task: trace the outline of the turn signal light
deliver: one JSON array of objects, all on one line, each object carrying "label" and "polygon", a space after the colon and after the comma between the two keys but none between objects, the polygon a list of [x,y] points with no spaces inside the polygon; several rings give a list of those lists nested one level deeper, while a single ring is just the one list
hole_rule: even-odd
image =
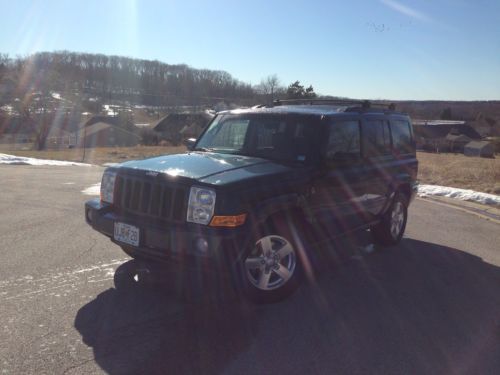
[{"label": "turn signal light", "polygon": [[214,216],[210,222],[210,226],[215,227],[236,227],[244,224],[246,219],[246,214],[240,214],[242,215],[230,216]]}]

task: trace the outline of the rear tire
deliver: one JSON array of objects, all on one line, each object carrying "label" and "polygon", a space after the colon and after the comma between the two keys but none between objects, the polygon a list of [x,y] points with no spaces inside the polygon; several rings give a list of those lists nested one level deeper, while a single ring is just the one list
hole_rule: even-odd
[{"label": "rear tire", "polygon": [[408,206],[408,201],[405,196],[397,192],[390,207],[383,216],[381,221],[376,225],[370,228],[371,235],[375,243],[384,246],[392,246],[398,244],[403,236],[406,227],[408,212],[407,210]]}]

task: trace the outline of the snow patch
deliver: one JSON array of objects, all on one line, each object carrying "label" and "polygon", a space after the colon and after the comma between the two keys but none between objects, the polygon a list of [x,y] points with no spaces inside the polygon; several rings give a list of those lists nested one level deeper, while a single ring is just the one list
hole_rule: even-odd
[{"label": "snow patch", "polygon": [[433,196],[440,196],[462,200],[467,201],[471,201],[483,204],[492,205],[500,205],[500,196],[486,193],[478,192],[472,190],[449,187],[442,186],[436,185],[429,185],[421,184],[418,188],[418,196],[422,197]]},{"label": "snow patch", "polygon": [[43,165],[60,166],[82,166],[89,167],[92,165],[90,164],[68,161],[50,160],[25,157],[18,156],[5,154],[0,153],[0,164],[23,165],[32,165],[39,166]]},{"label": "snow patch", "polygon": [[88,195],[93,195],[91,196],[98,195],[96,196],[100,195],[100,189],[101,183],[97,183],[81,191],[83,194]]}]

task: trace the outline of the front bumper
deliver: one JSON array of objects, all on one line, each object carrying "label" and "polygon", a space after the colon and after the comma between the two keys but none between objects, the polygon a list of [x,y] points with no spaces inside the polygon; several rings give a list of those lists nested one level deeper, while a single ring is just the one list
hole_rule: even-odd
[{"label": "front bumper", "polygon": [[[226,269],[240,260],[243,253],[248,231],[245,225],[238,228],[214,228],[191,223],[175,224],[164,224],[148,222],[141,218],[125,217],[113,212],[112,206],[97,199],[85,202],[85,220],[93,229],[109,237],[111,241],[125,248],[130,255],[154,260],[178,263],[185,265],[197,265],[201,264]],[[139,228],[139,246],[134,246],[114,240],[114,228],[115,222],[125,223]]]}]

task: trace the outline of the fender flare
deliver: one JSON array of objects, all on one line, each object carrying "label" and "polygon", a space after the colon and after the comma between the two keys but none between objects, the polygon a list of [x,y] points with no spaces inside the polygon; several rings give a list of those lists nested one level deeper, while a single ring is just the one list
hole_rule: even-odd
[{"label": "fender flare", "polygon": [[258,203],[259,204],[250,211],[251,225],[259,225],[267,221],[270,217],[279,213],[289,212],[295,210],[302,210],[303,206],[302,202],[301,195],[297,193],[290,194],[281,195],[264,200]]}]

